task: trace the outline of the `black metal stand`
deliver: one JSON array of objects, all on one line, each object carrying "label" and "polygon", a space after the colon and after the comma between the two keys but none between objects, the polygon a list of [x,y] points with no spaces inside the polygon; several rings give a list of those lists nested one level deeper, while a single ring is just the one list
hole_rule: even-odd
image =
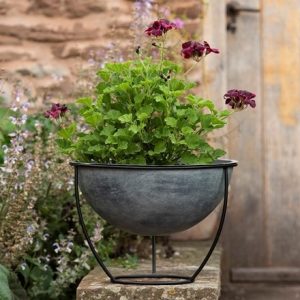
[{"label": "black metal stand", "polygon": [[227,209],[228,195],[228,167],[223,167],[225,180],[224,189],[224,196],[223,207],[221,216],[219,226],[212,244],[207,254],[201,263],[199,267],[192,276],[181,276],[166,274],[156,274],[156,241],[155,236],[152,236],[152,274],[143,274],[131,275],[113,276],[105,265],[96,250],[89,236],[84,222],[80,204],[79,190],[78,185],[78,166],[75,166],[75,189],[76,205],[78,213],[80,223],[85,237],[91,250],[100,266],[109,278],[112,283],[126,284],[139,285],[172,285],[185,284],[194,282],[196,278],[202,270],[208,261],[214,250],[221,234],[225,219]]}]

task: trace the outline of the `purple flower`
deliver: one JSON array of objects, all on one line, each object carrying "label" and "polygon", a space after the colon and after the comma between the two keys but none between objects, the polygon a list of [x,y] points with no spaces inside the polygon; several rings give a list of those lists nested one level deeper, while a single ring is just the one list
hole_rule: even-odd
[{"label": "purple flower", "polygon": [[53,119],[57,119],[65,114],[68,110],[67,106],[64,104],[62,105],[58,103],[56,104],[52,104],[52,105],[51,109],[45,112],[44,116],[47,118]]},{"label": "purple flower", "polygon": [[198,61],[203,57],[211,53],[215,53],[218,54],[219,52],[219,50],[215,48],[211,48],[209,44],[205,41],[202,43],[194,41],[189,41],[182,44],[182,49],[181,53],[183,57],[187,59],[192,58],[197,61]]},{"label": "purple flower", "polygon": [[144,31],[149,36],[154,36],[156,37],[161,36],[171,29],[176,29],[176,25],[165,19],[161,19],[156,21]]},{"label": "purple flower", "polygon": [[232,107],[230,108],[237,110],[241,110],[245,108],[249,105],[251,106],[249,107],[255,108],[256,107],[256,103],[254,99],[256,96],[255,94],[244,90],[231,89],[224,95],[225,103],[230,106]]},{"label": "purple flower", "polygon": [[177,18],[171,22],[175,25],[176,29],[182,29],[184,26],[184,21],[182,20],[183,19]]}]

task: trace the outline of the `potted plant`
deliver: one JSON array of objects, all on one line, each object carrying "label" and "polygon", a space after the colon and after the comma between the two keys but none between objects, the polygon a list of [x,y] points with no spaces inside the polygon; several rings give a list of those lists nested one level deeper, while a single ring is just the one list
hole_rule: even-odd
[{"label": "potted plant", "polygon": [[[209,215],[224,197],[225,201],[220,226],[209,253],[193,276],[187,278],[170,275],[142,275],[141,277],[178,279],[175,283],[192,282],[202,269],[214,248],[220,235],[226,211],[228,187],[228,183],[233,167],[237,165],[236,161],[220,159],[226,152],[221,149],[215,149],[206,141],[209,133],[226,125],[226,121],[232,112],[255,106],[254,94],[246,91],[230,90],[224,96],[226,104],[230,105],[231,111],[216,108],[213,101],[201,98],[190,91],[196,85],[185,80],[180,65],[165,58],[167,50],[166,43],[167,32],[176,29],[176,25],[166,20],[157,20],[145,32],[151,39],[152,46],[160,52],[159,59],[143,56],[143,49],[136,49],[136,58],[123,62],[106,63],[98,72],[99,81],[92,96],[78,99],[79,113],[83,120],[83,126],[73,123],[66,125],[61,120],[57,142],[62,151],[72,158],[75,171],[75,185],[78,213],[87,239],[98,261],[113,282],[128,283],[142,283],[130,280],[137,277],[123,276],[115,277],[107,270],[87,236],[80,208],[78,186],[89,203],[99,215],[115,226],[133,233],[152,236],[168,234],[184,230],[196,224]],[[189,41],[182,44],[181,54],[184,59],[194,59],[197,63],[209,54],[218,54],[219,50],[213,48],[206,42]],[[59,120],[68,110],[65,105],[56,104],[46,113],[46,117]],[[155,274],[155,259],[152,266]],[[153,238],[154,254],[156,245]]]}]

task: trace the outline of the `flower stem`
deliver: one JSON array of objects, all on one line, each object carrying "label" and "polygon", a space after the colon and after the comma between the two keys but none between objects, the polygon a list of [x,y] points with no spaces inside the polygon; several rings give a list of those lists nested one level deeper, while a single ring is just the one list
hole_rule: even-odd
[{"label": "flower stem", "polygon": [[195,67],[198,63],[199,62],[195,62],[184,74],[184,76],[187,76]]}]

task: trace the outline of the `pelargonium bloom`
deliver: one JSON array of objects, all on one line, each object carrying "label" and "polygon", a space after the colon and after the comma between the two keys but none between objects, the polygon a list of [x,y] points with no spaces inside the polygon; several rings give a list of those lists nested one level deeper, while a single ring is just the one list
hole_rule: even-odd
[{"label": "pelargonium bloom", "polygon": [[162,19],[155,21],[152,25],[145,30],[145,33],[149,36],[154,36],[156,37],[161,36],[171,29],[176,29],[176,25],[173,23],[165,19]]},{"label": "pelargonium bloom", "polygon": [[53,103],[51,109],[45,112],[45,117],[48,118],[57,119],[65,114],[68,110],[67,106],[64,104],[62,105],[58,103],[54,104]]},{"label": "pelargonium bloom", "polygon": [[189,41],[182,44],[182,49],[181,53],[183,57],[187,59],[192,58],[197,61],[198,61],[203,57],[211,53],[215,53],[218,54],[219,52],[219,50],[215,48],[211,48],[209,44],[208,44],[205,40],[203,44],[199,42],[193,41]]},{"label": "pelargonium bloom", "polygon": [[249,105],[251,106],[249,107],[255,108],[256,107],[256,103],[254,99],[256,96],[255,94],[245,90],[241,90],[233,89],[227,92],[224,96],[225,102],[227,105],[231,106],[232,109],[241,110],[245,108]]}]

